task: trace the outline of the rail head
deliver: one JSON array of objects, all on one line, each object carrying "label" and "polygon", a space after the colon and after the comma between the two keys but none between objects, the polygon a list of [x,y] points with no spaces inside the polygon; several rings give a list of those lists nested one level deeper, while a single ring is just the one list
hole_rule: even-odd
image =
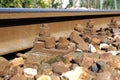
[{"label": "rail head", "polygon": [[84,9],[86,10],[82,9],[61,9],[47,8],[0,8],[0,12],[6,12],[4,13],[8,12],[13,13],[20,12],[18,13],[24,12],[28,12],[26,13],[31,12],[36,12],[34,13],[39,12],[120,12],[120,10],[106,10],[92,9]]},{"label": "rail head", "polygon": [[47,9],[39,8],[0,8],[0,19],[9,19],[24,18],[31,18],[46,17],[54,17],[69,16],[84,16],[88,15],[86,16],[91,15],[99,15],[114,14],[120,14],[120,11],[118,10],[96,10],[98,9],[94,10],[87,10],[73,9],[53,9],[45,8]]}]

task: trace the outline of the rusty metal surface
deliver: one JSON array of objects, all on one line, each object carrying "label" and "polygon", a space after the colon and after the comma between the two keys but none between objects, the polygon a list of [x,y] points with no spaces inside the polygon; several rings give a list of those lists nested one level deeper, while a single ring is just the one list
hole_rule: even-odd
[{"label": "rusty metal surface", "polygon": [[[119,15],[115,16],[107,16],[107,19],[104,15],[104,18],[99,18],[101,17],[93,16],[97,18],[95,18],[88,16],[84,18],[80,16],[74,17],[76,16],[72,16],[72,18],[66,17],[68,18],[68,20],[64,18],[67,18],[61,16],[75,15],[75,13],[71,13],[69,12],[63,13],[59,12],[53,13],[52,12],[49,14],[50,13],[46,13],[42,12],[44,13],[0,13],[0,46],[0,55],[2,55],[14,52],[25,49],[30,48],[33,46],[33,42],[35,38],[39,32],[39,28],[43,23],[47,23],[50,28],[50,32],[51,32],[53,37],[54,35],[57,39],[60,36],[69,36],[70,33],[73,29],[76,23],[77,24],[81,24],[82,26],[86,26],[86,23],[88,19],[92,19],[94,23],[96,28],[101,27],[105,27],[109,26],[107,25],[110,21],[112,17],[116,17],[115,18],[117,21],[119,25],[120,23],[120,17]],[[35,17],[38,17],[39,14],[39,17],[52,17],[50,16],[56,17],[57,13],[60,17],[55,18],[55,20],[52,20],[49,18],[44,19],[40,18],[38,20],[34,19],[31,18]],[[22,20],[18,18],[29,18],[31,19],[26,20],[22,19]],[[19,20],[14,20],[9,18],[16,18]],[[88,13],[82,15],[86,16],[86,14],[90,14],[89,15],[93,13]],[[108,14],[114,14],[114,12],[110,13]],[[82,13],[76,13],[77,15]],[[93,15],[96,14],[95,12]],[[53,15],[50,15],[51,13]],[[45,20],[49,19],[48,20],[48,21]],[[104,13],[107,14],[109,13]],[[100,12],[99,14],[101,14]],[[62,19],[60,18],[62,17]],[[118,12],[117,13],[118,15]],[[78,17],[80,18],[77,18]],[[12,21],[9,21],[10,20]],[[29,22],[30,21],[32,22]]]}]

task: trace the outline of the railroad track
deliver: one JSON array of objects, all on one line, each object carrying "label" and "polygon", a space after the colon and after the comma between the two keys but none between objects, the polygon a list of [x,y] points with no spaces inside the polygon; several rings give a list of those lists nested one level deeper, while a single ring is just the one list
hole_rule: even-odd
[{"label": "railroad track", "polygon": [[0,9],[0,47],[0,55],[3,55],[15,52],[33,47],[33,42],[36,36],[38,35],[40,26],[43,24],[48,24],[48,25],[50,28],[51,35],[55,37],[57,40],[60,36],[64,35],[62,36],[68,37],[72,31],[75,25],[78,24],[83,25],[81,26],[86,26],[86,22],[91,19],[94,23],[94,28],[105,27],[107,27],[113,17],[114,17],[118,24],[120,24],[120,11],[114,11],[96,10],[76,10],[58,9],[17,9],[19,8],[13,9],[8,9],[2,8],[4,9]]}]

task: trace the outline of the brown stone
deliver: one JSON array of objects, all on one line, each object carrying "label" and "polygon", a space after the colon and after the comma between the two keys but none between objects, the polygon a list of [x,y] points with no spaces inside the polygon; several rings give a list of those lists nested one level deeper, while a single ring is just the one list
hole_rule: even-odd
[{"label": "brown stone", "polygon": [[79,55],[81,54],[79,54],[76,59],[75,57],[73,60],[73,61],[80,66],[88,68],[94,63],[98,61],[99,59],[99,58],[98,54],[97,54],[83,53],[85,54],[81,55],[82,56],[78,58]]},{"label": "brown stone", "polygon": [[78,32],[74,31],[73,31],[70,36],[70,39],[71,41],[77,43],[75,44],[79,44],[81,39]]},{"label": "brown stone", "polygon": [[74,52],[76,48],[76,44],[72,42],[69,42],[69,47],[73,48]]},{"label": "brown stone", "polygon": [[106,54],[101,54],[99,58],[101,58],[99,59],[105,62],[111,66],[114,66],[114,61],[113,63],[114,59],[114,56],[110,53],[104,53]]},{"label": "brown stone", "polygon": [[5,58],[1,57],[0,58],[0,76],[4,76],[9,72],[10,66],[9,60],[8,62]]},{"label": "brown stone", "polygon": [[[100,55],[96,54],[91,54],[88,53],[84,54],[84,56],[88,56],[89,57],[95,61],[93,62],[95,62],[99,61]],[[89,55],[87,55],[87,54],[88,54]]]},{"label": "brown stone", "polygon": [[32,68],[37,69],[39,69],[37,68],[41,65],[39,64],[42,63],[44,59],[48,58],[48,55],[42,54],[38,53],[40,54],[34,53],[30,53],[26,55],[29,57],[25,60],[24,68],[25,67]]},{"label": "brown stone", "polygon": [[113,61],[113,57],[115,57],[110,53],[107,53],[100,55],[100,59],[102,59],[106,62],[111,61]]},{"label": "brown stone", "polygon": [[69,71],[69,67],[67,66],[62,62],[55,62],[57,63],[53,63],[52,66],[53,72],[60,74],[64,73],[65,72]]},{"label": "brown stone", "polygon": [[11,61],[11,64],[14,66],[19,66],[24,65],[24,60],[21,56],[20,58],[16,58]]},{"label": "brown stone", "polygon": [[[11,78],[12,77],[17,74],[17,67],[15,66],[11,66],[9,71],[8,74],[5,75],[4,79],[7,80]],[[19,74],[19,73],[18,72],[18,74]]]},{"label": "brown stone", "polygon": [[23,74],[23,69],[22,68],[18,66],[16,70],[18,74]]},{"label": "brown stone", "polygon": [[34,80],[36,79],[32,78],[28,77],[27,80]]},{"label": "brown stone", "polygon": [[66,63],[70,64],[73,58],[73,55],[68,54],[66,55],[65,56],[65,63]]},{"label": "brown stone", "polygon": [[96,45],[100,44],[100,40],[97,38],[92,38],[92,42],[93,46],[95,43]]},{"label": "brown stone", "polygon": [[85,43],[81,44],[83,43],[79,44],[78,43],[77,48],[78,48],[82,50],[83,51],[88,51],[88,45]]},{"label": "brown stone", "polygon": [[100,73],[97,73],[96,79],[95,77],[93,80],[113,80],[111,76],[112,74],[109,72],[104,72]]},{"label": "brown stone", "polygon": [[0,78],[0,80],[6,80],[4,78]]},{"label": "brown stone", "polygon": [[38,53],[41,49],[45,48],[45,42],[42,42],[39,41],[35,42],[32,50],[34,51],[38,51]]},{"label": "brown stone", "polygon": [[111,64],[112,68],[119,70],[120,70],[120,57],[116,56],[115,57],[113,61],[113,62],[112,66]]},{"label": "brown stone", "polygon": [[23,75],[17,74],[13,76],[10,80],[29,80]]},{"label": "brown stone", "polygon": [[51,48],[55,48],[55,46],[56,40],[55,42],[55,37],[47,37],[45,41],[45,48],[50,49]]},{"label": "brown stone", "polygon": [[0,80],[5,80],[5,79],[0,77]]},{"label": "brown stone", "polygon": [[78,48],[84,51],[88,51],[88,46],[86,42],[85,44],[85,41],[80,37],[78,33],[74,31],[75,32],[72,32],[70,36],[70,40],[76,43],[77,45],[78,43],[77,48]]},{"label": "brown stone", "polygon": [[[22,75],[23,74],[23,70],[22,67],[16,66],[11,66],[10,70],[8,75],[7,75],[6,74],[6,78],[11,78],[10,77],[17,74]],[[9,75],[9,77],[7,77],[8,76]]]},{"label": "brown stone", "polygon": [[112,76],[112,80],[119,80],[120,78],[119,74],[120,76],[120,74],[118,70],[111,70],[110,74],[111,72],[112,74],[111,78]]},{"label": "brown stone", "polygon": [[84,67],[88,68],[94,63],[94,59],[89,57],[85,55],[83,55],[82,58],[81,62],[82,63],[78,64]]}]

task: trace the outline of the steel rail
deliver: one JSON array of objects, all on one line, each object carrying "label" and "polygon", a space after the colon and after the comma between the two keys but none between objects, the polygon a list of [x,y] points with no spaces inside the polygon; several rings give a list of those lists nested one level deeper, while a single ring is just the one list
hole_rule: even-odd
[{"label": "steel rail", "polygon": [[95,25],[95,28],[100,27],[107,27],[112,17],[113,17],[118,21],[116,22],[120,23],[120,11],[116,11],[94,10],[81,10],[63,9],[31,9],[25,8],[27,9],[19,8],[14,8],[16,9],[10,8],[0,8],[0,45],[0,55],[4,55],[7,54],[21,50],[27,49],[32,47],[33,46],[33,42],[35,38],[39,32],[39,28],[41,25],[42,24],[47,23],[50,28],[51,35],[56,37],[57,40],[59,37],[60,36],[64,36],[68,37],[70,33],[73,29],[76,23],[77,24],[81,24],[82,26],[86,26],[86,24],[87,20],[92,19]]},{"label": "steel rail", "polygon": [[0,19],[6,19],[21,18],[31,18],[46,17],[54,17],[69,16],[77,16],[92,15],[98,15],[113,14],[120,14],[120,11],[116,10],[85,10],[71,9],[47,9],[33,8],[0,8],[0,16],[1,14]]},{"label": "steel rail", "polygon": [[87,10],[79,9],[61,9],[47,8],[42,9],[44,8],[0,8],[0,12],[21,12],[19,13],[24,12],[97,12],[95,11],[100,12],[119,12],[120,10],[106,10],[92,9],[85,9]]}]

